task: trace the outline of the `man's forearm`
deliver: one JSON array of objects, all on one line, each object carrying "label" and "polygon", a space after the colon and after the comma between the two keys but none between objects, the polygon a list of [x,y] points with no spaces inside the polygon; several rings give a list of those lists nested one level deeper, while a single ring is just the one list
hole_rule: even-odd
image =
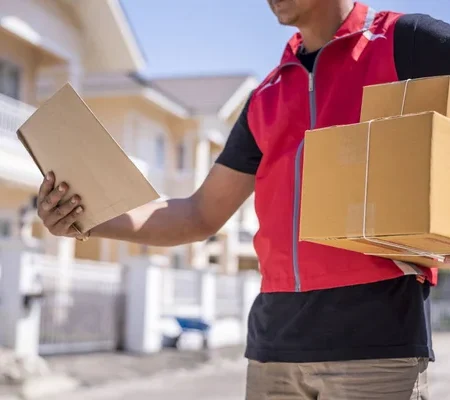
[{"label": "man's forearm", "polygon": [[126,241],[155,246],[175,246],[192,242],[204,240],[212,233],[203,223],[191,197],[184,199],[175,199],[157,203],[150,203],[98,226],[91,231],[92,236]]}]

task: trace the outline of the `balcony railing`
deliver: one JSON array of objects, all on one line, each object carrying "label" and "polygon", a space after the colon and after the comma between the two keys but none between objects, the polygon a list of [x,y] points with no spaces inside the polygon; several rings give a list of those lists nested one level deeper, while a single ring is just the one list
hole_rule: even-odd
[{"label": "balcony railing", "polygon": [[35,108],[29,105],[4,95],[0,94],[0,179],[3,179],[28,186],[37,187],[42,179],[40,172],[27,152],[17,137],[16,131],[34,112]]},{"label": "balcony railing", "polygon": [[0,93],[0,146],[14,149],[25,154],[25,150],[17,138],[16,133],[18,128],[32,115],[35,110],[35,108],[27,104],[4,95]]}]

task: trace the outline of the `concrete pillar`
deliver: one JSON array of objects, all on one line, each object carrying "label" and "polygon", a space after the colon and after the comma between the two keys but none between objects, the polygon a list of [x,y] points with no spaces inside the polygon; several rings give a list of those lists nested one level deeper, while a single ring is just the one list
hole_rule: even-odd
[{"label": "concrete pillar", "polygon": [[208,268],[209,264],[209,255],[206,246],[206,242],[197,242],[192,244],[192,264],[193,268],[201,270]]},{"label": "concrete pillar", "polygon": [[16,355],[22,357],[38,357],[39,343],[40,313],[41,309],[39,296],[42,292],[42,287],[39,279],[37,267],[32,261],[33,254],[24,247],[19,241],[15,242],[11,241],[8,245],[0,247],[0,263],[2,275],[0,282],[0,294],[1,298],[0,311],[1,328],[0,333],[0,344],[15,351]]},{"label": "concrete pillar", "polygon": [[146,354],[154,353],[160,351],[162,343],[162,337],[160,329],[161,312],[162,304],[161,298],[162,294],[162,272],[160,268],[149,265],[148,259],[141,258],[137,258],[129,259],[126,286],[126,294],[127,298],[126,307],[125,336],[125,350],[135,353]]},{"label": "concrete pillar", "polygon": [[260,274],[254,271],[247,271],[249,272],[241,273],[241,277],[243,280],[241,287],[242,287],[242,312],[241,316],[242,328],[242,338],[245,342],[247,338],[248,326],[248,319],[250,311],[256,298],[260,292],[261,283],[261,279]]},{"label": "concrete pillar", "polygon": [[210,144],[208,139],[204,138],[200,133],[198,141],[196,145],[196,150],[195,155],[196,153],[195,164],[195,187],[196,189],[200,187],[207,175],[210,169]]},{"label": "concrete pillar", "polygon": [[222,247],[222,253],[220,259],[221,269],[224,273],[229,274],[236,274],[239,270],[239,226],[236,214],[227,224],[225,233],[222,237],[223,246]]},{"label": "concrete pillar", "polygon": [[216,274],[211,271],[204,271],[201,276],[201,316],[203,321],[210,324],[214,322],[216,315]]},{"label": "concrete pillar", "polygon": [[[210,170],[210,143],[203,133],[199,133],[196,145],[195,158],[195,170],[194,179],[195,189],[200,187]],[[198,242],[193,244],[192,245],[192,264],[195,269],[203,269],[209,266],[209,257],[206,250],[206,242]]]}]

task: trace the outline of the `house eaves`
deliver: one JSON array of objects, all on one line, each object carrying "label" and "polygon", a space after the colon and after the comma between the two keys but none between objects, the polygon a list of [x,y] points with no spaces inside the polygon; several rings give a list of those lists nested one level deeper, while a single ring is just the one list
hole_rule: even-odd
[{"label": "house eaves", "polygon": [[126,72],[143,70],[146,66],[145,56],[139,45],[124,9],[119,0],[78,0],[75,2],[70,2],[72,8],[77,15],[83,27],[83,31],[85,47],[85,54],[84,61],[87,71],[119,71]]}]

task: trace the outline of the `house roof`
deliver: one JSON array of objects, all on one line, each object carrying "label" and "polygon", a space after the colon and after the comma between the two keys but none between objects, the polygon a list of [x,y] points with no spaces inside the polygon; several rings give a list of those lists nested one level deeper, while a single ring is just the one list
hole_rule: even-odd
[{"label": "house roof", "polygon": [[83,82],[83,94],[86,98],[109,96],[139,96],[151,102],[156,104],[176,116],[181,118],[185,118],[189,116],[190,112],[180,104],[156,89],[144,84],[140,81],[135,79],[133,75],[117,72],[108,72],[104,73],[91,73],[85,76]]},{"label": "house roof", "polygon": [[[250,74],[236,74],[234,75],[196,76],[192,77],[188,76],[150,79],[138,78],[144,83],[163,93],[186,108],[190,110],[192,114],[218,114],[222,109],[239,90],[245,86],[255,87],[257,83],[256,79]],[[244,95],[248,96],[249,88]]]},{"label": "house roof", "polygon": [[90,73],[84,78],[83,87],[83,94],[89,97],[107,95],[113,96],[128,95],[141,95],[180,117],[185,118],[189,116],[217,114],[225,119],[248,97],[249,93],[257,84],[257,80],[249,75],[234,75],[172,78],[156,79],[148,79],[134,73],[128,74],[117,72],[109,72],[107,73]]}]

